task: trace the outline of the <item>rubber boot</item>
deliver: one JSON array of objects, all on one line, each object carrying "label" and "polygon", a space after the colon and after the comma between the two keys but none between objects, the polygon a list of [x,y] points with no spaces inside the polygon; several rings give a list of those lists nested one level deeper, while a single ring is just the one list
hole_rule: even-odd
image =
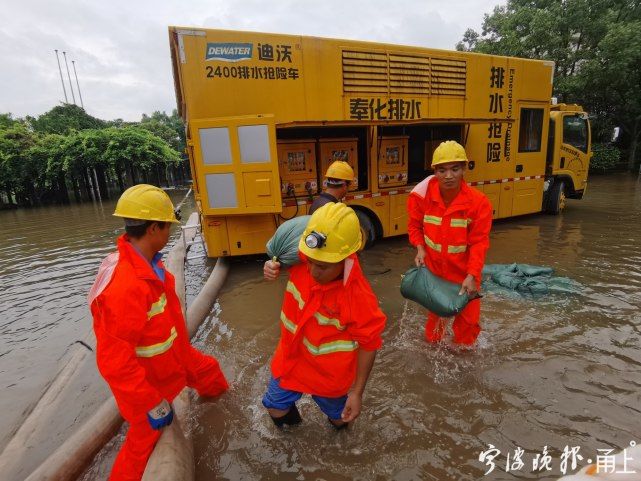
[{"label": "rubber boot", "polygon": [[349,423],[345,423],[339,426],[338,426],[332,422],[331,418],[327,417],[328,421],[336,431],[339,431],[345,429],[349,426]]},{"label": "rubber boot", "polygon": [[278,427],[282,427],[283,425],[287,425],[291,426],[296,425],[302,422],[302,419],[297,408],[296,404],[293,404],[289,411],[284,415],[280,417],[272,417],[274,424]]}]

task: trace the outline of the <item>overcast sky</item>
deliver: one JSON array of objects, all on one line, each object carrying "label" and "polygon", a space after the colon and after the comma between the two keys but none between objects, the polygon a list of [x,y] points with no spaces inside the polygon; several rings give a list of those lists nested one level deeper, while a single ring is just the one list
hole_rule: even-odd
[{"label": "overcast sky", "polygon": [[[70,70],[75,59],[85,108],[91,115],[104,119],[139,120],[142,114],[158,110],[170,111],[176,107],[170,60],[167,27],[172,25],[230,29],[333,37],[449,49],[453,49],[467,28],[480,29],[484,13],[490,13],[500,0],[186,0],[179,1],[158,0],[0,0],[3,19],[0,25],[0,112],[10,112],[16,117],[41,114],[64,100],[54,49],[66,51]],[[80,104],[73,74],[71,70],[76,102]],[[63,73],[67,82],[65,66],[61,55]],[[67,94],[71,103],[71,94],[67,83]]]}]

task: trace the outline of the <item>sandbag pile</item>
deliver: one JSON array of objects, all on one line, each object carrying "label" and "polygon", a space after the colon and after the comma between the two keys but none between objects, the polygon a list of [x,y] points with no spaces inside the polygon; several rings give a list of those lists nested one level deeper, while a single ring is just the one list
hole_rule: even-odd
[{"label": "sandbag pile", "polygon": [[495,292],[505,290],[534,295],[561,294],[577,294],[581,292],[583,286],[569,278],[553,276],[554,268],[512,263],[514,264],[488,264],[483,269],[483,289]]}]

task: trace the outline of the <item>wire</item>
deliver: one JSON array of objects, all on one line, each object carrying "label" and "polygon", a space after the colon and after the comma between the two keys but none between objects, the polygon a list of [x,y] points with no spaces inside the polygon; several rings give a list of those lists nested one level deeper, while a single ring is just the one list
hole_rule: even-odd
[{"label": "wire", "polygon": [[299,209],[298,201],[295,192],[295,190],[293,190],[293,194],[294,200],[296,204],[296,210],[294,214],[291,217],[287,218],[283,217],[279,212],[279,216],[282,220],[287,221],[292,219],[298,215]]}]

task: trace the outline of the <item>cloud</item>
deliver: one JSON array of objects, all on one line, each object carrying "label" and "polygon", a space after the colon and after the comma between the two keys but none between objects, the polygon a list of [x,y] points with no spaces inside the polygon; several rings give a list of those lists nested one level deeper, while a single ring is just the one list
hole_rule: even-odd
[{"label": "cloud", "polygon": [[[322,2],[306,0],[231,0],[139,1],[81,2],[69,0],[27,0],[13,3],[4,9],[10,19],[0,26],[0,56],[3,74],[0,78],[0,111],[20,116],[41,114],[64,100],[54,49],[67,52],[70,70],[75,59],[86,110],[92,115],[105,119],[139,120],[142,114],[158,110],[170,111],[176,106],[169,50],[167,26],[175,25],[271,32],[343,38],[452,49],[467,27],[480,28],[483,14],[490,12],[496,2],[489,0],[454,0],[446,4],[440,1],[384,0],[326,0]],[[71,96],[66,69],[61,55],[62,68],[69,101]],[[79,103],[74,74],[71,69],[73,90]]]}]

